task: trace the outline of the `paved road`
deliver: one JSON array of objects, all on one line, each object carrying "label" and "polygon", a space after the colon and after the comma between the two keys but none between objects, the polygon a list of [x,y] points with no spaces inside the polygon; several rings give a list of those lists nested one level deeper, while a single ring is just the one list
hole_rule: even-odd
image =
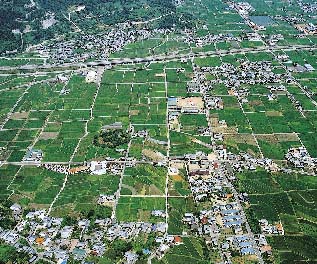
[{"label": "paved road", "polygon": [[124,58],[120,59],[100,60],[85,63],[85,62],[57,64],[35,65],[27,65],[11,67],[7,66],[0,67],[0,71],[6,71],[29,70],[40,70],[70,68],[79,68],[101,66],[112,66],[119,65],[140,63],[153,62],[162,62],[178,60],[211,56],[223,56],[231,54],[231,55],[243,53],[255,53],[267,51],[267,52],[274,51],[280,51],[305,50],[316,50],[317,47],[313,46],[305,45],[296,45],[292,46],[278,46],[267,48],[269,47],[264,46],[253,48],[236,49],[215,51],[201,52],[191,52],[187,54],[178,54],[160,55],[152,56],[141,58]]}]

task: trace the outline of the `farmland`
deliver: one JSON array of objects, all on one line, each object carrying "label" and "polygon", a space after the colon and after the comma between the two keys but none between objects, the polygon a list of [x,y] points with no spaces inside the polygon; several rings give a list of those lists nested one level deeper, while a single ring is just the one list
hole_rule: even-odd
[{"label": "farmland", "polygon": [[[8,262],[4,255],[10,250],[9,245],[26,254],[30,263],[127,263],[131,264],[210,263],[316,263],[317,257],[315,250],[317,231],[317,177],[317,97],[316,8],[312,1],[232,1],[153,1],[136,2],[112,1],[92,6],[91,1],[84,6],[75,1],[69,6],[62,1],[61,11],[49,4],[57,19],[48,11],[44,18],[54,22],[46,31],[47,35],[37,32],[39,25],[14,32],[15,44],[22,40],[21,47],[4,53],[0,61],[0,263]],[[31,5],[24,6],[34,16],[42,9]],[[34,45],[29,44],[53,35],[48,41]],[[24,20],[16,18],[17,26]]]}]

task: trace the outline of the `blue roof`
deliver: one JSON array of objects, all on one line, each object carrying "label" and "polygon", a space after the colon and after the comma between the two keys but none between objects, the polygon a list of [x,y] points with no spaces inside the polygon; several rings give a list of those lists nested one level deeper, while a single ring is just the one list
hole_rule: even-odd
[{"label": "blue roof", "polygon": [[228,216],[224,216],[223,218],[225,221],[229,221],[235,219],[241,219],[241,216],[239,215],[226,215]]},{"label": "blue roof", "polygon": [[85,256],[86,252],[85,250],[78,248],[73,248],[75,249],[71,252],[75,255],[80,256]]},{"label": "blue roof", "polygon": [[242,248],[241,251],[242,254],[255,254],[255,252],[254,248],[246,247],[248,248]]},{"label": "blue roof", "polygon": [[142,250],[143,254],[147,255],[151,254],[151,251],[148,249],[144,249]]},{"label": "blue roof", "polygon": [[238,241],[243,241],[248,239],[248,237],[244,235],[240,236],[236,236],[235,239]]},{"label": "blue roof", "polygon": [[168,104],[171,105],[176,105],[177,101],[177,98],[173,97],[169,97],[168,100]]},{"label": "blue roof", "polygon": [[238,246],[243,247],[249,247],[253,245],[249,242],[242,242],[238,244],[240,245]]},{"label": "blue roof", "polygon": [[242,222],[242,220],[237,220],[239,221],[232,221],[224,223],[225,226],[228,227],[234,226],[237,225],[241,226]]},{"label": "blue roof", "polygon": [[239,212],[239,210],[235,209],[232,209],[228,210],[222,210],[221,213],[224,214],[233,214]]}]

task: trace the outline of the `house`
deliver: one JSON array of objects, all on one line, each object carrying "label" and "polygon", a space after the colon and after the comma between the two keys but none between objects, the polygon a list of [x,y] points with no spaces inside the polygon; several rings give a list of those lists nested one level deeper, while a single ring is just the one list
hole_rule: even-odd
[{"label": "house", "polygon": [[45,239],[46,238],[41,237],[37,237],[35,240],[36,244],[41,245],[44,243]]},{"label": "house", "polygon": [[161,210],[153,210],[151,213],[152,216],[158,217],[162,217],[162,218],[166,217],[166,215],[165,211]]},{"label": "house", "polygon": [[41,161],[41,160],[43,156],[43,152],[41,150],[33,149],[29,149],[26,153],[26,154],[23,159],[23,161],[30,162],[32,162]]},{"label": "house", "polygon": [[109,203],[113,203],[115,200],[115,195],[108,195],[100,194],[99,199],[98,197],[97,203],[100,205],[104,205]]},{"label": "house", "polygon": [[142,249],[142,253],[145,255],[150,255],[152,253],[150,249],[146,248],[147,249]]},{"label": "house", "polygon": [[280,235],[284,235],[284,230],[282,224],[283,223],[280,223],[276,224],[276,226],[277,230]]},{"label": "house", "polygon": [[254,248],[250,247],[245,247],[247,248],[243,248],[240,250],[242,255],[254,255],[255,253],[255,252]]},{"label": "house", "polygon": [[65,83],[70,79],[66,76],[59,74],[59,76],[58,74],[56,78],[58,82]]},{"label": "house", "polygon": [[112,129],[116,130],[120,130],[124,128],[123,127],[122,122],[115,122],[115,123],[108,125],[103,126],[101,130],[104,131],[112,130]]},{"label": "house", "polygon": [[77,247],[73,249],[72,253],[73,255],[75,260],[83,260],[86,256],[87,254],[85,250],[81,248],[77,248]]},{"label": "house", "polygon": [[155,240],[156,243],[163,243],[164,242],[164,238],[162,237],[156,237]]},{"label": "house", "polygon": [[178,108],[177,104],[178,100],[176,97],[169,97],[168,100],[168,108],[171,110],[177,110]]},{"label": "house", "polygon": [[80,167],[76,167],[68,169],[68,172],[71,174],[75,174],[83,172],[87,172],[89,169],[89,167],[87,166],[78,166]]},{"label": "house", "polygon": [[84,220],[79,220],[78,223],[79,228],[84,229],[88,227],[89,227],[90,223],[90,220],[86,219],[82,219]]},{"label": "house", "polygon": [[191,82],[187,82],[187,89],[188,93],[193,93],[200,92],[200,84],[198,82],[194,81],[189,81]]},{"label": "house", "polygon": [[166,252],[167,252],[170,247],[170,246],[166,244],[162,244],[158,247],[157,254],[159,258],[163,257]]},{"label": "house", "polygon": [[261,254],[266,253],[270,255],[272,253],[272,249],[270,245],[263,245],[265,246],[261,246],[260,249]]},{"label": "house", "polygon": [[91,83],[96,81],[97,73],[94,71],[89,71],[86,76],[85,80],[87,83]]},{"label": "house", "polygon": [[314,69],[312,65],[308,64],[304,64],[304,66],[308,72],[314,71]]},{"label": "house", "polygon": [[29,259],[29,263],[32,263],[36,261],[37,260],[37,256],[35,255],[33,256]]},{"label": "house", "polygon": [[73,227],[71,226],[66,226],[60,231],[61,235],[61,238],[66,239],[70,238],[72,234],[73,230]]},{"label": "house", "polygon": [[290,148],[285,156],[286,159],[294,166],[298,168],[302,168],[306,166],[315,166],[313,162],[313,159],[310,157],[308,152],[305,147],[300,147],[296,148]]},{"label": "house", "polygon": [[174,176],[179,174],[179,169],[175,167],[169,167],[168,169],[169,175],[173,175]]},{"label": "house", "polygon": [[22,208],[19,204],[15,203],[16,204],[11,205],[10,209],[12,210],[14,214],[20,214],[22,212]]},{"label": "house", "polygon": [[182,240],[183,239],[179,236],[174,236],[174,241],[175,245],[179,245],[183,243]]},{"label": "house", "polygon": [[107,172],[106,163],[107,162],[99,161],[101,162],[97,161],[91,161],[90,164],[90,170],[92,174],[101,175],[106,173]]}]

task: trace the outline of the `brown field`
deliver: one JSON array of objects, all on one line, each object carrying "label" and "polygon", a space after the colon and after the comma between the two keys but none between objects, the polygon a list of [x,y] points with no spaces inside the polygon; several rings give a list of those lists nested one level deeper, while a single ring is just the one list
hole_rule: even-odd
[{"label": "brown field", "polygon": [[228,134],[223,136],[225,141],[230,140],[231,142],[231,140],[237,143],[244,143],[250,145],[257,146],[256,142],[254,138],[251,134]]},{"label": "brown field", "polygon": [[296,133],[291,133],[293,134],[275,134],[276,138],[277,136],[278,141],[282,142],[289,141],[299,141],[298,137]]},{"label": "brown field", "polygon": [[173,175],[172,177],[173,181],[179,182],[184,180],[183,179],[180,175]]},{"label": "brown field", "polygon": [[202,110],[204,106],[204,103],[202,97],[190,97],[188,98],[179,98],[178,101],[177,105],[180,107],[187,107],[194,106]]},{"label": "brown field", "polygon": [[20,119],[27,119],[29,115],[29,112],[14,112],[16,113],[12,113],[12,116],[11,114],[10,119],[15,119],[13,120]]},{"label": "brown field", "polygon": [[155,185],[151,184],[149,187],[149,194],[152,195],[162,195],[162,191],[158,189]]},{"label": "brown field", "polygon": [[39,138],[45,140],[52,139],[56,139],[59,133],[60,132],[42,132]]},{"label": "brown field", "polygon": [[263,105],[262,101],[258,100],[254,100],[250,102],[250,105],[253,106],[258,106]]},{"label": "brown field", "polygon": [[131,116],[134,116],[139,114],[139,110],[130,110],[129,113]]},{"label": "brown field", "polygon": [[148,221],[151,215],[151,212],[149,211],[147,211],[140,209],[138,211],[138,220],[141,221],[146,221],[144,222]]},{"label": "brown field", "polygon": [[277,143],[278,143],[279,140],[278,139],[274,134],[270,135],[257,135],[257,139],[261,140],[266,141],[272,144]]},{"label": "brown field", "polygon": [[160,162],[158,161],[163,161],[164,159],[164,157],[162,153],[148,149],[143,149],[142,152],[143,155],[153,161]]},{"label": "brown field", "polygon": [[277,111],[266,111],[265,115],[266,113],[266,116],[270,116],[268,117],[272,116],[270,117],[278,116],[282,116],[283,114],[281,112]]}]

